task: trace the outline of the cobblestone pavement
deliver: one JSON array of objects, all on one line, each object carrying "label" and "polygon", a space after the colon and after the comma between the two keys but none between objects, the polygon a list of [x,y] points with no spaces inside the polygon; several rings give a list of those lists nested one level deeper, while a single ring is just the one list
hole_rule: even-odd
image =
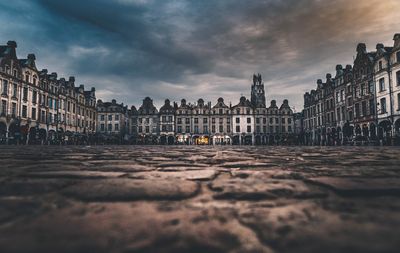
[{"label": "cobblestone pavement", "polygon": [[400,252],[400,148],[350,147],[329,148],[309,147],[198,147],[104,146],[88,147],[20,146],[1,146],[0,154],[0,252],[98,253],[107,252],[287,252]]}]

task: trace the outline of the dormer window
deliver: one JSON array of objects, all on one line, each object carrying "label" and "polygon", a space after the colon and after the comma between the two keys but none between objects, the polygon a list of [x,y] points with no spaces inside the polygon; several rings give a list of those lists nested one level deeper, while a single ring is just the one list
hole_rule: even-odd
[{"label": "dormer window", "polygon": [[378,68],[380,72],[383,68],[382,60],[381,62],[380,60],[378,64],[379,64]]},{"label": "dormer window", "polygon": [[13,71],[13,76],[16,77],[17,77],[17,70],[15,68]]}]

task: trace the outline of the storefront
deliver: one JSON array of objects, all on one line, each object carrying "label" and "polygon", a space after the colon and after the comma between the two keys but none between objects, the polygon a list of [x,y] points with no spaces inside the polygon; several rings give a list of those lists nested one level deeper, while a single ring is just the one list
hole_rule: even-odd
[{"label": "storefront", "polygon": [[213,141],[212,144],[217,145],[231,145],[232,141],[230,137],[226,135],[225,136],[223,135],[217,135],[212,137]]},{"label": "storefront", "polygon": [[179,134],[181,135],[177,135],[176,138],[176,143],[179,144],[184,144],[189,145],[190,143],[190,136],[185,134]]},{"label": "storefront", "polygon": [[200,135],[202,136],[193,136],[193,143],[196,145],[207,145],[209,144],[209,140],[210,140],[209,136],[205,135]]}]

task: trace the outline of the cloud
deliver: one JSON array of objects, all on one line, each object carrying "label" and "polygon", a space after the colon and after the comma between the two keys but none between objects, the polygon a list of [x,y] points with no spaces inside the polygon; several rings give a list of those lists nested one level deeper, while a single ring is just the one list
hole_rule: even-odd
[{"label": "cloud", "polygon": [[200,97],[213,102],[221,96],[235,104],[241,94],[249,96],[252,73],[262,73],[266,84],[267,100],[289,98],[292,105],[301,108],[303,92],[315,87],[315,80],[324,77],[327,72],[334,72],[335,65],[351,63],[357,42],[367,42],[371,50],[378,41],[390,45],[392,37],[400,23],[397,16],[400,2],[396,0],[366,0],[362,1],[352,0],[270,0],[256,1],[224,0],[214,1],[176,0],[172,1],[152,0],[105,0],[89,1],[17,0],[9,3],[0,3],[0,22],[5,25],[0,27],[2,38],[17,40],[19,53],[23,56],[32,51],[36,53],[38,65],[65,76],[74,75],[78,82],[96,86],[100,99],[109,100],[114,97],[127,104],[138,106],[145,96],[151,96],[160,106],[166,97],[177,101],[184,97],[190,101],[195,101]]}]

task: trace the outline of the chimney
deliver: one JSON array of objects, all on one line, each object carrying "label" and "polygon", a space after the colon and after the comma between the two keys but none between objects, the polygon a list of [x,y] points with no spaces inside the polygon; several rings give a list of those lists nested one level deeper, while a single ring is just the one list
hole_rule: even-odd
[{"label": "chimney", "polygon": [[7,43],[7,47],[8,46],[12,48],[17,48],[17,43],[14,41],[8,41]]},{"label": "chimney", "polygon": [[332,78],[332,75],[329,73],[326,74],[326,79],[329,80]]},{"label": "chimney", "polygon": [[95,87],[92,87],[91,90],[93,92],[95,92],[96,88],[95,90]]},{"label": "chimney", "polygon": [[69,78],[69,82],[70,82],[74,83],[75,81],[75,77],[74,76],[70,76]]},{"label": "chimney", "polygon": [[380,43],[376,45],[376,48],[377,50],[385,48],[383,47],[385,46],[381,43]]},{"label": "chimney", "polygon": [[357,53],[361,54],[362,53],[366,53],[366,44],[364,43],[359,43],[357,46]]},{"label": "chimney", "polygon": [[394,41],[394,47],[396,48],[400,48],[400,33],[396,33],[398,34],[395,34],[393,39]]},{"label": "chimney", "polygon": [[35,60],[36,60],[35,54],[28,54],[27,58],[30,60],[34,61]]}]

